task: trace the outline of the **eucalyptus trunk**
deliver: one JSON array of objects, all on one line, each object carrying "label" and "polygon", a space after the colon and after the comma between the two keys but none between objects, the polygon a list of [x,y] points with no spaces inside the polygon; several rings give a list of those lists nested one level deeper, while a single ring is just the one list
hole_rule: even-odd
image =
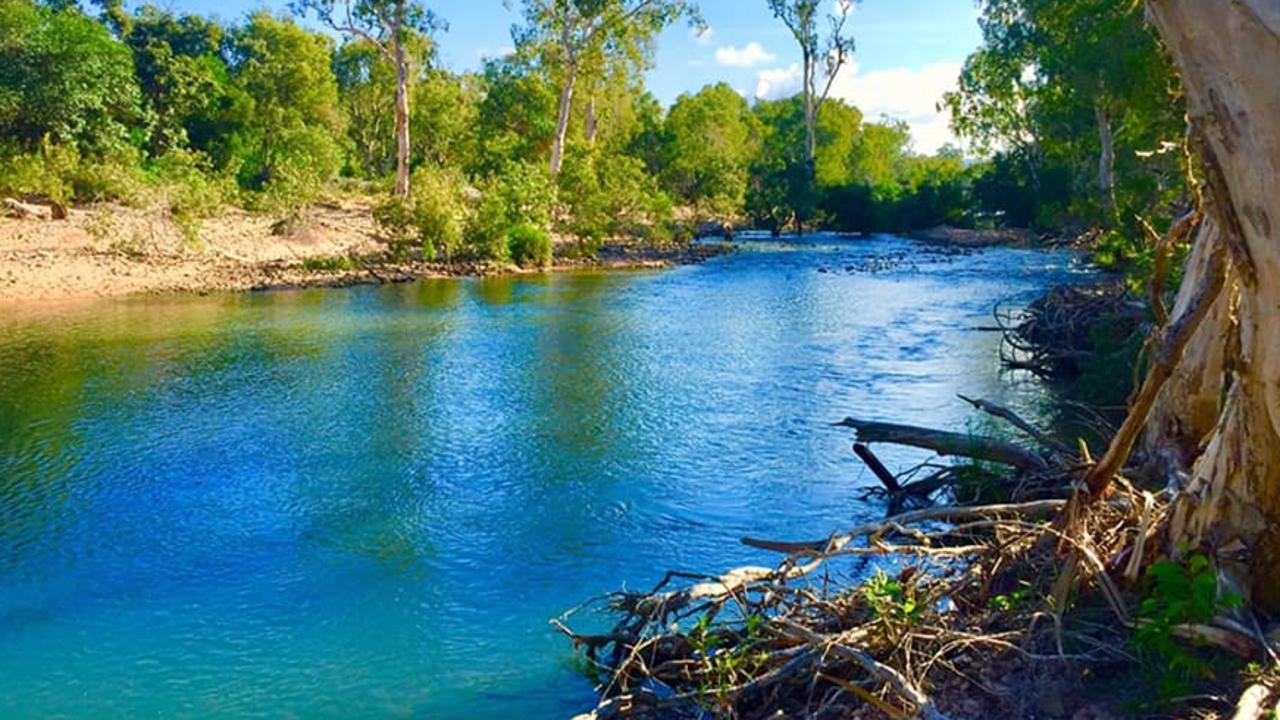
[{"label": "eucalyptus trunk", "polygon": [[1100,98],[1097,102],[1095,111],[1100,147],[1098,170],[1098,184],[1102,204],[1109,214],[1115,213],[1115,151],[1114,136],[1110,111],[1105,102]]},{"label": "eucalyptus trunk", "polygon": [[1204,547],[1212,552],[1221,577],[1260,609],[1280,611],[1280,494],[1280,207],[1280,81],[1280,0],[1235,0],[1226,3],[1201,0],[1147,0],[1147,10],[1181,73],[1193,128],[1200,139],[1200,152],[1206,184],[1207,218],[1198,231],[1195,251],[1179,293],[1179,302],[1188,301],[1201,281],[1198,263],[1219,243],[1225,248],[1230,265],[1224,290],[1187,346],[1183,360],[1153,406],[1144,444],[1165,452],[1174,478],[1180,463],[1187,472],[1177,481],[1182,491],[1175,505],[1171,536],[1173,546]]},{"label": "eucalyptus trunk", "polygon": [[396,169],[394,189],[394,196],[401,198],[407,198],[409,194],[411,145],[410,144],[409,64],[402,44],[396,42],[394,51],[396,70],[395,118],[396,156]]},{"label": "eucalyptus trunk", "polygon": [[555,134],[551,151],[550,170],[553,177],[558,176],[563,162],[564,148],[566,141],[572,100],[576,81],[577,69],[575,65],[571,64],[566,69],[566,76],[561,90]]}]

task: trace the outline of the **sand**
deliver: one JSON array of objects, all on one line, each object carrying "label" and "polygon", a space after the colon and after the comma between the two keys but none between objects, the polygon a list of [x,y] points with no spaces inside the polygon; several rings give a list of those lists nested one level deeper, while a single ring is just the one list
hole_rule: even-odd
[{"label": "sand", "polygon": [[[108,205],[71,209],[66,220],[0,218],[0,305],[75,300],[144,293],[207,292],[406,281],[426,277],[524,272],[512,266],[487,264],[392,263],[368,260],[382,256],[387,248],[377,236],[367,200],[346,200],[310,209],[304,229],[286,233],[273,232],[274,217],[231,208],[203,222],[193,243],[163,211]],[[656,251],[613,246],[605,249],[598,260],[557,260],[551,270],[573,270],[588,267],[619,268],[658,267],[699,261],[720,251],[701,247]],[[310,270],[303,266],[307,259],[339,256],[366,258],[356,270]]]}]

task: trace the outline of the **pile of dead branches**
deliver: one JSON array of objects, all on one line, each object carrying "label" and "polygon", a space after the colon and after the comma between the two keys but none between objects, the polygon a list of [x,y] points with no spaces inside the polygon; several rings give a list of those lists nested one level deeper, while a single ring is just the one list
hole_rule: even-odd
[{"label": "pile of dead branches", "polygon": [[[671,572],[647,592],[612,592],[551,621],[584,652],[602,693],[598,706],[582,718],[878,718],[1113,717],[1112,708],[1092,705],[1085,687],[1099,678],[1124,676],[1139,664],[1132,644],[1142,571],[1160,554],[1169,506],[1166,497],[1136,489],[1118,474],[1107,497],[1099,498],[1082,479],[1096,464],[1083,445],[1077,455],[1006,408],[986,401],[964,398],[976,408],[1011,424],[1027,443],[848,418],[836,424],[857,431],[856,452],[884,485],[893,515],[815,540],[742,538],[744,546],[782,556],[776,565],[741,567],[716,576]],[[955,478],[957,466],[936,465],[923,481],[889,473],[866,443],[905,444],[1008,468],[991,476],[1005,482],[1012,502],[922,507],[899,513],[909,496],[924,501]],[[1213,624],[1173,627],[1174,636],[1258,659],[1274,648],[1254,625],[1219,617]],[[586,610],[601,611],[614,622],[606,632],[590,633],[575,628]],[[1221,710],[1222,698],[1196,696],[1186,701]]]},{"label": "pile of dead branches", "polygon": [[1122,283],[1108,283],[1088,286],[1057,286],[1024,308],[1013,310],[998,306],[993,310],[998,329],[1004,336],[999,355],[1006,368],[1027,370],[1041,377],[1070,377],[1080,374],[1085,362],[1099,353],[1095,341],[1099,328],[1105,328],[1113,337],[1122,338],[1144,333],[1147,319],[1145,309],[1129,295]]},{"label": "pile of dead branches", "polygon": [[[1133,547],[1136,505],[1125,502],[1098,505],[1081,522],[1088,530],[1088,544],[1064,534],[1053,520],[1067,505],[1067,500],[1042,500],[1028,503],[921,509],[853,528],[825,539],[801,542],[744,538],[745,545],[779,552],[785,557],[775,568],[740,568],[716,577],[701,578],[672,573],[649,592],[612,594],[602,601],[619,620],[607,634],[580,634],[569,628],[572,612],[554,623],[585,651],[601,675],[603,700],[588,717],[694,717],[710,712],[720,717],[1021,717],[1041,695],[1021,689],[1047,673],[1078,678],[1082,663],[1094,668],[1130,660],[1125,640],[1131,619],[1126,601],[1110,580],[1105,563]],[[832,578],[837,560],[871,556],[910,559],[910,563],[892,575],[879,574],[855,586]],[[1099,604],[1113,608],[1113,617],[1077,617],[1051,609],[1068,607],[1067,596],[1077,586],[1102,598]],[[1078,550],[1082,559],[1068,582],[1061,580],[1060,545]],[[699,581],[678,589],[668,589],[679,578]],[[1031,598],[1057,598],[1047,606]]]}]

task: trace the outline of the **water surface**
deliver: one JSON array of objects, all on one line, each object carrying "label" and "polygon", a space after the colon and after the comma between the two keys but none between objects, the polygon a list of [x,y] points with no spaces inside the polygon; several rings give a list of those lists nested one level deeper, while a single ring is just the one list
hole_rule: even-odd
[{"label": "water surface", "polygon": [[[1045,394],[1035,381],[1000,376],[993,335],[967,329],[987,322],[994,301],[1023,299],[1074,274],[1069,255],[995,248],[959,258],[927,253],[902,239],[844,240],[819,235],[797,244],[749,242],[739,254],[669,271],[422,282],[403,286],[111,301],[61,313],[23,312],[0,318],[0,717],[380,717],[560,718],[591,706],[591,687],[571,669],[569,647],[546,620],[596,592],[652,583],[667,569],[715,570],[770,559],[735,543],[740,535],[811,538],[884,511],[857,496],[876,482],[849,451],[849,436],[826,425],[846,415],[963,428],[973,417],[956,392],[1001,400],[1037,417]],[[885,462],[900,467],[918,456],[884,447]]]}]

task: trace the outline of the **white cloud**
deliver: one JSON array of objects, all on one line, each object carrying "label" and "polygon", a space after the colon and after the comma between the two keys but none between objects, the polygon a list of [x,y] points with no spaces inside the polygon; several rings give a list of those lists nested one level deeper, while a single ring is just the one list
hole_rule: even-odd
[{"label": "white cloud", "polygon": [[[959,143],[949,129],[947,115],[936,108],[944,93],[955,88],[960,70],[959,63],[941,62],[914,69],[904,67],[862,72],[855,62],[842,68],[832,87],[831,96],[840,98],[857,107],[868,121],[875,121],[883,115],[906,122],[911,128],[915,151],[928,154],[948,143]],[[776,99],[789,96],[801,89],[801,70],[797,64],[787,68],[766,69],[758,72],[755,97],[759,99]]]},{"label": "white cloud", "polygon": [[799,64],[794,63],[786,68],[777,68],[762,70],[757,73],[756,87],[754,95],[756,99],[775,100],[791,96],[800,90],[802,85],[802,70]]},{"label": "white cloud", "polygon": [[759,42],[752,42],[741,49],[731,46],[722,47],[716,50],[715,57],[720,65],[731,67],[751,67],[776,60],[776,56],[766,51]]}]

